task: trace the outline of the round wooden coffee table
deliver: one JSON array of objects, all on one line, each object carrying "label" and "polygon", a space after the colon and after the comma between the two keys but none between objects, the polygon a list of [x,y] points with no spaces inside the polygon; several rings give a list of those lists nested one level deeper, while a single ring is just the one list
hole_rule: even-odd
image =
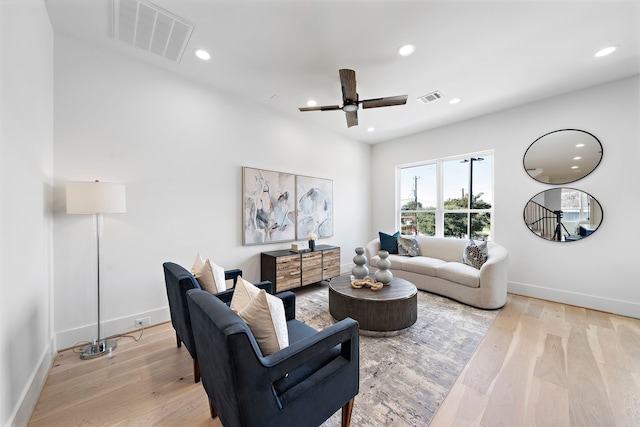
[{"label": "round wooden coffee table", "polygon": [[333,318],[339,321],[347,317],[351,317],[359,322],[360,331],[363,335],[384,336],[396,335],[415,323],[417,319],[417,289],[412,283],[400,278],[395,278],[387,285],[377,292],[365,287],[358,289],[351,287],[351,275],[344,275],[331,279],[329,289],[329,311]]}]

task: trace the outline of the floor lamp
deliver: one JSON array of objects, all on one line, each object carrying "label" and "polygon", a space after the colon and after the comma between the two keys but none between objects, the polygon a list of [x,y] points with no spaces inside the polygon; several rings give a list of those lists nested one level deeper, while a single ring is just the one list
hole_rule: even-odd
[{"label": "floor lamp", "polygon": [[80,352],[80,359],[87,359],[97,357],[111,352],[116,346],[116,341],[101,338],[100,295],[100,242],[102,214],[124,213],[126,208],[125,185],[96,181],[94,182],[69,182],[66,186],[66,205],[68,214],[93,214],[96,226],[97,260],[97,312],[98,316],[97,329],[97,338]]}]

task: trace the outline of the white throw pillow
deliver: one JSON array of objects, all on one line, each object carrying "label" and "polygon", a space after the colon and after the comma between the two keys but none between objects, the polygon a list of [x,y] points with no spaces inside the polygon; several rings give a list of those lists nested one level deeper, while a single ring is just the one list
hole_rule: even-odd
[{"label": "white throw pillow", "polygon": [[235,288],[233,293],[231,302],[230,307],[233,311],[237,313],[243,309],[246,305],[250,303],[252,299],[256,297],[261,290],[251,283],[247,281],[241,277],[239,277]]},{"label": "white throw pillow", "polygon": [[279,298],[269,294],[264,289],[260,289],[258,294],[246,305],[238,312],[238,316],[246,322],[258,344],[263,355],[266,356],[282,349],[289,345],[289,340],[283,301]]},{"label": "white throw pillow", "polygon": [[218,292],[222,292],[227,289],[225,277],[225,272],[224,268],[216,264],[209,260],[204,263],[208,262],[210,263],[214,279]]},{"label": "white throw pillow", "polygon": [[211,293],[218,293],[226,290],[225,270],[208,259],[197,269],[198,260],[197,258],[192,271],[192,273],[197,280],[201,287],[203,289]]},{"label": "white throw pillow", "polygon": [[197,272],[198,272],[203,268],[205,261],[206,260],[202,258],[200,254],[197,254],[196,258],[193,265],[191,269],[191,273],[195,276]]}]

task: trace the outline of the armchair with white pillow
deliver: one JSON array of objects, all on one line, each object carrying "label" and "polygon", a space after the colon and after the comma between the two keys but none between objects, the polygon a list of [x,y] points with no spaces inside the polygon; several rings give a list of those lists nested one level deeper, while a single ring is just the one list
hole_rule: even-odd
[{"label": "armchair with white pillow", "polygon": [[[204,270],[210,270],[210,274],[214,275],[214,264],[207,260],[203,260],[198,256],[192,270],[200,276],[200,281],[190,272],[183,267],[175,263],[167,262],[163,264],[164,275],[172,325],[176,332],[176,342],[179,349],[184,344],[193,359],[194,382],[200,382],[200,372],[188,308],[186,292],[192,289],[202,289],[206,286],[215,293],[217,293],[217,285],[213,277],[208,277],[204,274]],[[217,280],[226,292],[226,280],[233,280],[234,288],[242,272],[239,268],[231,270],[222,270],[224,280]],[[269,293],[273,293],[273,285],[269,282],[262,282],[256,286],[263,288]],[[198,260],[202,260],[202,266],[198,267]],[[220,267],[215,268],[218,272]]]},{"label": "armchair with white pillow", "polygon": [[295,318],[295,293],[288,291],[272,296],[240,278],[235,289],[214,295],[200,290],[188,290],[188,302],[203,380],[202,384],[208,396],[212,418],[218,416],[224,427],[280,426],[290,425],[299,427],[320,425],[342,407],[342,426],[349,426],[354,399],[359,390],[359,327],[355,320],[347,318],[319,332]]}]

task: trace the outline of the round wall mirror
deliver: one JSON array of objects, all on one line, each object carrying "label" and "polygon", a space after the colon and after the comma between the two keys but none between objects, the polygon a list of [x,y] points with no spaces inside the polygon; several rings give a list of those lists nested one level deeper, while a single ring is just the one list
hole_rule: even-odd
[{"label": "round wall mirror", "polygon": [[535,234],[544,239],[553,241],[566,242],[581,240],[589,236],[598,229],[602,221],[603,213],[601,206],[597,200],[588,193],[572,188],[561,187],[547,190],[539,193],[528,201],[524,210],[524,221],[528,228]]},{"label": "round wall mirror", "polygon": [[567,184],[578,180],[586,176],[596,168],[602,159],[602,145],[596,137],[588,132],[574,129],[564,129],[547,133],[536,140],[530,145],[525,153],[523,162],[525,170],[533,179],[546,184]]}]

